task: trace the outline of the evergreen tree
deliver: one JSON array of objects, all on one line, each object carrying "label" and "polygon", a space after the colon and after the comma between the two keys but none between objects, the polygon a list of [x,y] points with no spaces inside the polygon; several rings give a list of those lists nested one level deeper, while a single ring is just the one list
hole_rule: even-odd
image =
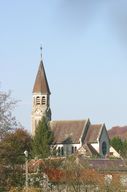
[{"label": "evergreen tree", "polygon": [[123,140],[119,137],[114,137],[110,140],[110,144],[116,149],[116,151],[120,153],[120,154],[123,158],[127,158],[127,140]]},{"label": "evergreen tree", "polygon": [[124,144],[122,140],[120,139],[122,138],[117,137],[113,137],[110,141],[111,146],[113,146],[115,150],[119,153],[121,154],[119,155],[123,155]]},{"label": "evergreen tree", "polygon": [[44,116],[39,122],[37,126],[35,131],[35,135],[33,139],[33,152],[34,156],[40,158],[44,158],[48,157],[51,153],[50,146],[53,140],[53,134],[50,128],[46,118]]}]

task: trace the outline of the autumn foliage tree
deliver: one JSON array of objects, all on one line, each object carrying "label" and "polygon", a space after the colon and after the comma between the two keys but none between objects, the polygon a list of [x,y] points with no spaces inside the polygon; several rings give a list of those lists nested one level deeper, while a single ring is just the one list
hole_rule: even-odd
[{"label": "autumn foliage tree", "polygon": [[31,137],[27,131],[23,129],[16,129],[15,131],[6,133],[6,134],[2,140],[0,142],[0,178],[1,176],[0,182],[0,186],[3,186],[7,188],[7,189],[12,186],[23,185],[24,183],[22,176],[23,176],[23,170],[22,165],[23,165],[25,161],[24,152],[26,150],[31,151]]},{"label": "autumn foliage tree", "polygon": [[56,188],[55,192],[56,191],[61,192],[61,191],[72,192],[84,192],[99,191],[103,192],[107,191],[117,191],[122,192],[123,190],[123,188],[120,182],[120,175],[115,173],[116,174],[112,174],[112,179],[110,182],[105,179],[105,175],[110,174],[108,173],[102,173],[90,167],[88,163],[87,159],[85,159],[83,164],[80,164],[78,158],[75,156],[69,156],[71,157],[67,157],[64,161],[62,161],[61,167],[59,167],[55,169],[50,169],[47,173],[51,181],[55,184]]},{"label": "autumn foliage tree", "polygon": [[4,138],[0,141],[0,162],[11,165],[22,164],[24,163],[24,151],[26,150],[31,151],[31,137],[27,131],[21,128],[21,129],[19,128],[12,132],[7,133]]},{"label": "autumn foliage tree", "polygon": [[15,116],[13,116],[12,112],[15,107],[17,103],[17,101],[11,98],[11,94],[10,90],[9,92],[6,92],[0,91],[0,140],[4,135],[4,134],[10,130],[12,130],[17,127],[17,124]]},{"label": "autumn foliage tree", "polygon": [[89,168],[87,160],[85,161],[83,165],[80,164],[78,158],[75,156],[71,156],[67,158],[64,165],[65,180],[66,186],[66,190],[67,192],[71,191],[80,192],[85,191],[87,192],[90,186],[91,192],[99,183],[99,179],[98,181],[99,175],[94,169]]}]

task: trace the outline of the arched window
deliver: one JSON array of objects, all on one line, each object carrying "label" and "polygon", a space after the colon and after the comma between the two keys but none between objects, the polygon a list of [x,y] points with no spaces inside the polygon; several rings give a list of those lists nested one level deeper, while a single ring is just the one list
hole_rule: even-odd
[{"label": "arched window", "polygon": [[65,148],[61,147],[61,154],[63,157],[64,153],[64,149]]},{"label": "arched window", "polygon": [[77,147],[75,147],[75,153],[77,151]]},{"label": "arched window", "polygon": [[40,105],[40,97],[38,95],[36,98],[36,105]]},{"label": "arched window", "polygon": [[102,143],[102,151],[103,155],[106,155],[107,151],[107,145],[105,141]]},{"label": "arched window", "polygon": [[58,147],[58,156],[60,156],[60,147]]},{"label": "arched window", "polygon": [[72,153],[74,153],[74,147],[72,145]]},{"label": "arched window", "polygon": [[44,95],[42,98],[42,105],[45,105],[46,101],[46,99]]}]

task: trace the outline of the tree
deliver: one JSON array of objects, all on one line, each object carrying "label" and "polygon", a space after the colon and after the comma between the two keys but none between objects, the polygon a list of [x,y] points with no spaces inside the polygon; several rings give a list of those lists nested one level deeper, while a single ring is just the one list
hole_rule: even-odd
[{"label": "tree", "polygon": [[7,131],[14,129],[17,125],[16,119],[12,114],[12,110],[15,108],[17,101],[11,98],[11,92],[8,92],[8,93],[0,91],[0,139],[2,138]]},{"label": "tree", "polygon": [[66,190],[69,192],[69,191],[80,192],[85,191],[83,192],[92,191],[96,191],[98,185],[99,187],[100,183],[100,179],[99,181],[100,175],[96,170],[90,168],[89,163],[86,158],[83,164],[80,164],[80,162],[78,158],[75,157],[77,156],[71,156],[66,159],[65,167],[66,177]]},{"label": "tree", "polygon": [[124,140],[123,143],[123,151],[122,156],[125,158],[127,158],[127,140]]},{"label": "tree", "polygon": [[45,158],[49,156],[51,154],[51,150],[50,145],[52,144],[53,138],[53,134],[45,117],[43,117],[39,122],[37,127],[35,131],[35,136],[33,138],[33,152],[34,156],[41,158]]},{"label": "tree", "polygon": [[15,131],[6,133],[6,134],[3,139],[0,140],[0,175],[1,179],[0,182],[0,186],[5,186],[8,190],[10,186],[15,186],[19,185],[20,186],[24,184],[23,175],[23,170],[22,165],[24,164],[25,160],[24,151],[26,150],[30,152],[31,150],[31,137],[27,131],[23,129],[16,129]]},{"label": "tree", "polygon": [[119,154],[123,157],[127,157],[127,141],[125,140],[120,139],[122,138],[117,137],[113,137],[110,141],[111,146],[113,146],[115,150],[119,153],[121,153]]},{"label": "tree", "polygon": [[10,132],[6,134],[4,138],[0,141],[0,162],[4,162],[2,163],[12,165],[19,164],[23,164],[24,162],[24,151],[26,150],[30,152],[31,150],[31,137],[27,131],[23,129],[17,129],[13,132]]}]

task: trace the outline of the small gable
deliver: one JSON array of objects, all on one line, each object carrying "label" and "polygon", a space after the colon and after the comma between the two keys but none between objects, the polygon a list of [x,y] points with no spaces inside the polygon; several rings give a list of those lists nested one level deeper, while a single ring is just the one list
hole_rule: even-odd
[{"label": "small gable", "polygon": [[99,145],[100,153],[103,157],[104,156],[109,153],[109,150],[110,146],[108,133],[106,129],[105,124],[103,124],[102,130],[99,137]]},{"label": "small gable", "polygon": [[94,157],[99,157],[99,153],[93,148],[91,144],[85,144],[79,148],[77,152],[79,156],[81,155],[87,158]]},{"label": "small gable", "polygon": [[105,124],[103,124],[103,126],[99,136],[99,140],[102,140],[100,139],[105,138],[109,141],[109,136],[107,130],[105,126]]}]

